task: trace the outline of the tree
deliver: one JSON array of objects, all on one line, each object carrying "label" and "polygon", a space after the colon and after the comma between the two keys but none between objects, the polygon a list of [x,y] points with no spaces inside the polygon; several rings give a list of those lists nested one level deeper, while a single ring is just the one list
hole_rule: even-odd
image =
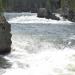
[{"label": "tree", "polygon": [[3,16],[4,9],[6,5],[6,0],[0,0],[0,16]]},{"label": "tree", "polygon": [[63,8],[67,7],[75,12],[75,0],[61,0],[61,8]]},{"label": "tree", "polygon": [[50,0],[47,0],[46,5],[47,10],[51,10],[51,4]]}]

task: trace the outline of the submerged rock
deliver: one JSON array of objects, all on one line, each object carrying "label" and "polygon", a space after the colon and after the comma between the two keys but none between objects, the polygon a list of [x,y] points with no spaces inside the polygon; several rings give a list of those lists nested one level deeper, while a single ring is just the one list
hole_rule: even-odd
[{"label": "submerged rock", "polygon": [[11,35],[10,30],[11,32],[11,26],[6,20],[4,16],[0,16],[0,55],[2,55],[7,54],[11,52]]}]

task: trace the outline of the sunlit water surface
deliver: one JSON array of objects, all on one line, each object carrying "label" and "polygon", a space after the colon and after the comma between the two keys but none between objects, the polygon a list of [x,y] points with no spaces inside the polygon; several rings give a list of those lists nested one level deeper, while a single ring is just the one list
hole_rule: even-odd
[{"label": "sunlit water surface", "polygon": [[8,21],[11,25],[12,41],[12,50],[11,54],[7,55],[8,56],[2,57],[0,59],[0,75],[75,75],[75,23],[69,22],[71,21],[61,19],[60,21],[52,20],[51,19],[39,18],[36,17],[36,12],[35,14],[27,13],[5,13],[5,15]]}]

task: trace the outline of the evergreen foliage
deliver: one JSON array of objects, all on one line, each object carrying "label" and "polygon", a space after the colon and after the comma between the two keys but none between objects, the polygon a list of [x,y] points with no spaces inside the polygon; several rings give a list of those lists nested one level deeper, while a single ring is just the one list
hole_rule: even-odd
[{"label": "evergreen foliage", "polygon": [[74,11],[75,13],[75,0],[61,0],[61,8],[64,8],[66,6],[70,9]]},{"label": "evergreen foliage", "polygon": [[[0,12],[3,12],[4,10],[8,11],[6,10],[11,11],[35,11],[39,9],[37,8],[48,8],[46,9],[51,10],[51,7],[53,10],[52,6],[51,1],[59,1],[57,0],[0,0]],[[71,9],[75,11],[75,0],[58,0],[62,2],[60,4],[61,8],[64,8],[66,4],[70,9]]]},{"label": "evergreen foliage", "polygon": [[0,0],[0,16],[3,16],[4,9],[6,6],[6,0]]}]

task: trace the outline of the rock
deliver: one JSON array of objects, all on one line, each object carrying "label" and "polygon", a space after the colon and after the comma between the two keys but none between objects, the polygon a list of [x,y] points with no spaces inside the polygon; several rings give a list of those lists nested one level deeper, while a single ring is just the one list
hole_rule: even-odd
[{"label": "rock", "polygon": [[67,8],[69,7],[64,7],[63,9],[61,8],[57,10],[57,13],[61,14],[61,17],[62,15],[64,19],[68,19],[70,21],[75,22],[75,12],[71,9]]},{"label": "rock", "polygon": [[11,35],[10,30],[11,32],[11,26],[6,20],[4,16],[0,16],[0,55],[2,55],[7,54],[11,52]]},{"label": "rock", "polygon": [[64,14],[62,16],[66,19],[68,19],[70,21],[75,22],[75,12],[73,10],[69,9],[69,10],[65,12],[63,10]]},{"label": "rock", "polygon": [[68,20],[73,21],[75,22],[75,13],[71,10],[69,10],[68,19]]},{"label": "rock", "polygon": [[56,16],[54,15],[56,14],[52,14],[51,12],[47,14],[49,15],[45,17],[48,19],[59,20],[60,20],[60,18]]},{"label": "rock", "polygon": [[37,15],[37,16],[41,18],[45,18],[50,19],[50,18],[56,20],[61,20],[53,14],[48,10],[45,8],[39,8]]},{"label": "rock", "polygon": [[47,13],[47,9],[45,8],[39,8],[37,15],[38,17],[43,18],[47,16],[48,14]]}]

